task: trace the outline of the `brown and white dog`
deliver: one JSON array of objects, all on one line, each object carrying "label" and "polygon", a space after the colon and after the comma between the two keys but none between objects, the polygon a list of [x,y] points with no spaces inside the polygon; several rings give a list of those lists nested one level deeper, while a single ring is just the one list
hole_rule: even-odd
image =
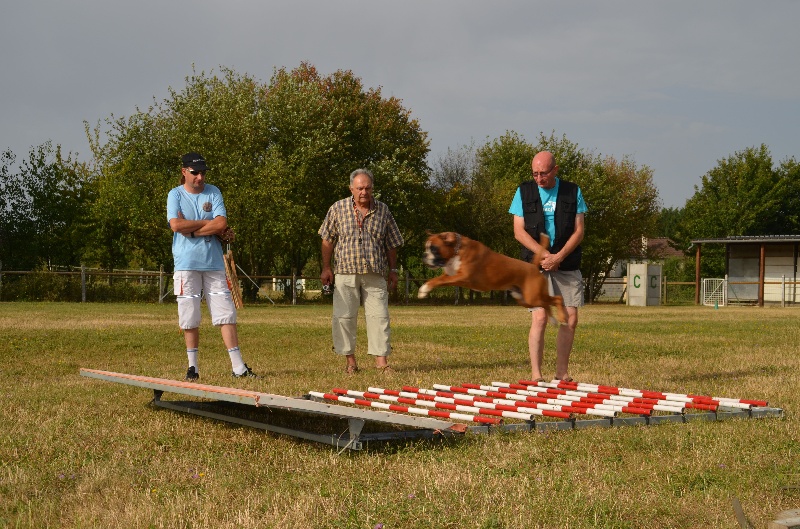
[{"label": "brown and white dog", "polygon": [[[541,257],[540,253],[535,254],[532,263],[509,257],[493,251],[483,244],[454,232],[430,234],[426,242],[423,261],[429,268],[444,268],[443,274],[426,282],[419,290],[418,297],[425,298],[433,288],[444,286],[459,286],[478,291],[509,290],[520,305],[530,308],[535,307],[542,307],[550,313],[551,307],[555,307],[558,321],[564,325],[567,321],[567,315],[561,296],[550,296],[547,280],[539,270]],[[549,239],[545,233],[540,235],[540,244],[546,249],[549,245]]]}]

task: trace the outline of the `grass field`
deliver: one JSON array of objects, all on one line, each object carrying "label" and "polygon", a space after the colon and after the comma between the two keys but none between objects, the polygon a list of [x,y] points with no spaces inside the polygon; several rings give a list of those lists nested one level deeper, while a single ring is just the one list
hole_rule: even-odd
[{"label": "grass field", "polygon": [[[371,445],[366,451],[338,454],[332,447],[160,409],[150,405],[152,391],[78,376],[82,367],[182,380],[186,367],[185,351],[176,324],[176,305],[0,303],[0,527],[331,528],[472,528],[584,527],[631,528],[738,527],[731,500],[736,496],[755,527],[765,527],[779,511],[800,507],[800,383],[800,313],[799,309],[589,306],[582,309],[570,373],[580,381],[654,390],[764,399],[784,410],[784,417],[566,431],[472,435],[442,443],[422,441]],[[531,376],[526,347],[529,314],[519,307],[392,307],[395,373],[388,379],[377,373],[360,345],[361,372],[349,379],[330,347],[330,306],[277,307],[263,306],[242,309],[239,329],[244,359],[263,379],[235,381],[218,332],[206,323],[201,330],[200,366],[201,382],[295,396],[340,386],[364,390],[372,384],[398,389],[405,384],[513,381]],[[548,329],[547,374],[552,376],[554,331]]]}]

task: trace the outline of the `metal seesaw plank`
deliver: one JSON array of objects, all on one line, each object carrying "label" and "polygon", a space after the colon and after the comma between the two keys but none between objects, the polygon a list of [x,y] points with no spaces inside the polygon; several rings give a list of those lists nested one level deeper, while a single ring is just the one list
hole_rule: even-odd
[{"label": "metal seesaw plank", "polygon": [[[416,432],[391,432],[379,437],[386,440],[396,433],[396,438],[408,438],[416,436],[431,437],[433,432],[445,434],[463,434],[466,430],[465,425],[426,417],[414,417],[391,412],[364,410],[309,400],[247,390],[105,371],[81,368],[80,374],[87,377],[154,390],[154,404],[161,407],[258,428],[279,433],[356,450],[360,449],[361,430],[366,420],[396,426],[409,426],[420,430]],[[159,398],[163,392],[167,392],[252,406],[323,415],[329,417],[348,420],[348,431],[346,435],[312,433],[249,420],[199,409],[195,403],[163,401]],[[379,438],[369,434],[363,434],[363,438]]]}]

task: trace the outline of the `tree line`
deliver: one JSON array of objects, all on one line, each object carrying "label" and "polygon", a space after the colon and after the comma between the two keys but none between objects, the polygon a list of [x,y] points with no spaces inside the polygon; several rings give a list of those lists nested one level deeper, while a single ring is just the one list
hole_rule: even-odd
[{"label": "tree line", "polygon": [[[685,250],[692,238],[797,233],[800,211],[798,163],[791,157],[774,167],[766,145],[736,152],[707,173],[684,208],[661,208],[651,169],[626,156],[619,159],[582,148],[563,135],[541,133],[534,143],[512,130],[481,145],[459,146],[430,162],[428,136],[400,99],[384,96],[380,88],[368,88],[349,70],[323,76],[312,64],[304,63],[293,69],[275,69],[268,83],[223,67],[219,74],[192,73],[181,90],[170,89],[168,97],[126,117],[111,116],[95,125],[85,124],[91,156],[85,161],[49,142],[31,149],[24,159],[7,150],[0,155],[0,262],[5,270],[29,270],[51,265],[85,265],[107,269],[136,268],[172,270],[171,235],[164,210],[167,192],[179,183],[180,155],[191,150],[203,153],[210,165],[207,181],[224,191],[229,223],[238,233],[233,249],[238,263],[251,275],[319,274],[319,227],[331,202],[348,195],[349,173],[359,167],[369,168],[375,176],[376,196],[390,206],[407,244],[399,251],[399,264],[417,278],[429,273],[420,260],[426,231],[456,231],[481,241],[503,254],[519,256],[508,208],[517,185],[530,178],[530,159],[541,150],[553,151],[560,168],[559,177],[580,184],[589,209],[582,271],[593,289],[586,298],[595,298],[614,263],[641,254],[642,237],[667,236]],[[704,257],[705,274],[716,275],[721,261]]]}]

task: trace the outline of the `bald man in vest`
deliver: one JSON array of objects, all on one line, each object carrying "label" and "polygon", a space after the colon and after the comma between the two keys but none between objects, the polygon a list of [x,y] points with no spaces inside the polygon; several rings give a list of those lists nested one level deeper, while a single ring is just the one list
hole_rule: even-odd
[{"label": "bald man in vest", "polygon": [[[534,156],[531,163],[533,179],[522,183],[517,189],[509,211],[513,216],[515,238],[522,244],[521,259],[531,262],[534,253],[542,253],[541,268],[549,283],[552,290],[551,294],[562,296],[568,316],[567,324],[559,326],[556,343],[556,361],[555,380],[573,381],[568,370],[575,332],[578,322],[578,308],[583,305],[583,282],[580,270],[581,260],[581,245],[584,235],[584,217],[587,210],[580,188],[575,184],[557,178],[559,168],[552,153],[543,150]],[[532,321],[528,339],[532,370],[532,381],[546,381],[542,374],[542,365],[544,353],[544,335],[548,320],[547,312],[542,308],[531,308]],[[538,242],[540,233],[547,233],[551,248],[544,248]]]}]

